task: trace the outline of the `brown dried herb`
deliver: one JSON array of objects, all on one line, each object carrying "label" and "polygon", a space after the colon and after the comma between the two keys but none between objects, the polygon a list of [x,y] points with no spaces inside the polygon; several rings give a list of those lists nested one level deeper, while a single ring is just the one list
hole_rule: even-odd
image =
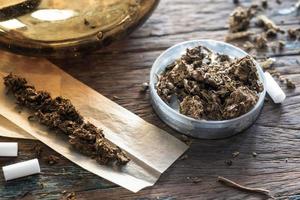
[{"label": "brown dried herb", "polygon": [[74,148],[80,152],[97,160],[101,164],[115,163],[119,165],[123,165],[130,161],[125,152],[118,147],[110,143],[104,136],[103,131],[99,129],[89,122],[85,122],[83,118],[68,99],[64,99],[63,97],[57,97],[53,99],[48,92],[42,91],[37,91],[33,85],[29,85],[25,79],[12,74],[10,74],[4,78],[4,83],[8,90],[8,92],[11,92],[17,100],[17,104],[28,108],[33,111],[36,119],[42,124],[58,132],[61,132],[69,137],[69,142]]},{"label": "brown dried herb", "polygon": [[54,155],[51,155],[49,156],[45,159],[48,164],[51,165],[57,164],[59,162],[60,158]]},{"label": "brown dried herb", "polygon": [[249,50],[255,49],[255,45],[251,42],[250,41],[246,41],[243,46],[246,51],[251,51]]},{"label": "brown dried herb", "polygon": [[269,58],[261,62],[260,63],[260,64],[263,69],[263,70],[267,70],[271,69],[271,68],[276,61],[274,58]]},{"label": "brown dried herb", "polygon": [[202,182],[202,179],[199,177],[187,177],[187,180],[191,180],[194,184],[198,184],[198,183]]},{"label": "brown dried herb", "polygon": [[277,31],[273,29],[270,29],[266,31],[266,34],[267,38],[273,38],[277,36]]},{"label": "brown dried herb", "polygon": [[232,160],[225,160],[225,164],[229,166],[232,166],[233,162]]},{"label": "brown dried herb", "polygon": [[278,47],[281,52],[284,48],[286,44],[285,41],[281,40],[279,40],[278,43]]},{"label": "brown dried herb", "polygon": [[237,7],[231,14],[229,18],[229,28],[232,33],[233,31],[233,33],[247,30],[250,24],[250,20],[252,19],[253,15],[252,9],[249,9],[241,7]]},{"label": "brown dried herb", "polygon": [[238,59],[231,58],[226,55],[217,54],[202,46],[199,46],[192,49],[187,49],[187,52],[180,59],[169,65],[163,73],[159,77],[156,87],[158,95],[167,103],[171,103],[174,96],[178,98],[180,113],[196,119],[215,120],[222,120],[234,118],[244,114],[250,110],[256,103],[258,99],[258,93],[262,91],[262,85],[259,80],[255,64],[253,60],[248,56]]},{"label": "brown dried herb", "polygon": [[239,156],[240,152],[237,151],[232,153],[232,157],[235,158]]},{"label": "brown dried herb", "polygon": [[67,193],[63,199],[68,200],[76,200],[77,199],[76,196],[75,192],[69,192],[71,193]]},{"label": "brown dried herb", "polygon": [[296,40],[294,39],[300,38],[300,28],[296,29],[288,29],[288,35],[290,38]]},{"label": "brown dried herb", "polygon": [[296,87],[295,83],[293,83],[290,79],[286,79],[286,84],[287,88],[291,89],[295,89]]},{"label": "brown dried herb", "polygon": [[255,33],[248,31],[243,31],[241,32],[231,33],[229,34],[225,37],[225,41],[228,41],[226,42],[240,39],[248,38]]},{"label": "brown dried herb", "polygon": [[255,45],[257,49],[264,49],[268,47],[268,41],[265,33],[264,33],[257,35],[254,39]]},{"label": "brown dried herb", "polygon": [[257,25],[263,27],[266,31],[271,30],[276,31],[274,32],[279,32],[284,33],[284,31],[279,28],[274,22],[264,15],[259,15],[257,18]]}]

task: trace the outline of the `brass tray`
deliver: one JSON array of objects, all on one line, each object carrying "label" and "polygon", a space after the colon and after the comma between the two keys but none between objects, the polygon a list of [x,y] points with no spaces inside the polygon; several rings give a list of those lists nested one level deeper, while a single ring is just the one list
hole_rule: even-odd
[{"label": "brass tray", "polygon": [[158,4],[159,0],[64,0],[0,0],[0,48],[17,53],[32,56],[58,57],[69,56],[74,56],[101,48],[128,35],[147,19]]}]

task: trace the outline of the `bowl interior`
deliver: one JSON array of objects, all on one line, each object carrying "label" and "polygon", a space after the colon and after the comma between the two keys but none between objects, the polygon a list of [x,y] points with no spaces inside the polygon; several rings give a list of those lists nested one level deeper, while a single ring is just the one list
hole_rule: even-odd
[{"label": "bowl interior", "polygon": [[160,98],[156,91],[155,86],[158,80],[158,75],[164,71],[166,67],[180,57],[185,53],[187,48],[193,48],[201,45],[206,47],[210,49],[215,52],[228,55],[232,57],[240,58],[248,55],[247,53],[240,49],[234,46],[227,43],[213,40],[192,40],[194,41],[189,41],[177,44],[171,47],[164,52],[157,58],[152,67],[150,75],[150,88],[152,97],[167,110],[173,114],[175,114],[186,120],[189,120],[194,122],[203,123],[210,123],[214,124],[223,123],[230,123],[234,121],[242,119],[246,115],[248,115],[255,111],[264,100],[266,92],[265,87],[265,80],[264,76],[263,71],[259,64],[255,61],[260,81],[261,81],[264,87],[263,91],[259,95],[259,99],[256,105],[247,113],[236,118],[228,120],[221,120],[217,121],[217,120],[212,121],[208,120],[197,120],[193,118],[184,115],[173,109]]}]

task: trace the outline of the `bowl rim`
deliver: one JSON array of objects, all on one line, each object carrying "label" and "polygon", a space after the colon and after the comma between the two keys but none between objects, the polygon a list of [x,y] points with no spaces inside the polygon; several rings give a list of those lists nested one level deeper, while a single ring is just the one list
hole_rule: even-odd
[{"label": "bowl rim", "polygon": [[[266,82],[265,78],[264,73],[259,63],[250,55],[243,50],[235,46],[225,42],[209,39],[202,39],[198,40],[191,40],[178,43],[170,47],[160,54],[156,59],[151,68],[150,77],[150,96],[159,102],[155,104],[161,104],[157,106],[161,106],[164,108],[169,112],[183,119],[184,120],[190,121],[194,123],[202,123],[214,125],[223,124],[231,124],[238,121],[242,120],[242,119],[252,115],[258,108],[259,110],[260,105],[264,103],[264,101],[266,93]],[[189,43],[203,43],[208,42],[219,44],[221,44],[233,48],[246,56],[250,56],[254,60],[259,75],[259,79],[262,83],[264,87],[263,86],[263,91],[259,93],[259,99],[255,105],[251,110],[244,114],[236,118],[225,120],[205,120],[203,119],[199,120],[182,114],[171,108],[168,104],[163,101],[157,93],[155,88],[156,82],[154,81],[154,77],[158,75],[154,72],[158,68],[160,68],[159,64],[160,60],[162,60],[169,51],[180,46],[185,45]],[[153,105],[155,101],[152,101]]]}]

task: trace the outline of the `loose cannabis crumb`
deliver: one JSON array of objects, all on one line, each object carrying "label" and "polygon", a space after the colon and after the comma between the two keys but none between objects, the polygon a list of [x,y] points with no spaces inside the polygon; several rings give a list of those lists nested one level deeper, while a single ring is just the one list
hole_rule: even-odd
[{"label": "loose cannabis crumb", "polygon": [[276,61],[274,58],[267,58],[269,59],[264,60],[266,61],[260,62],[260,64],[263,69],[263,70],[267,70],[271,69],[271,68]]},{"label": "loose cannabis crumb", "polygon": [[187,180],[191,180],[194,184],[197,184],[201,182],[203,180],[201,178],[197,177],[186,177]]},{"label": "loose cannabis crumb", "polygon": [[291,29],[293,28],[289,29],[288,30],[288,35],[291,39],[295,39],[294,40],[298,38],[299,40],[300,36],[300,28],[296,29]]},{"label": "loose cannabis crumb", "polygon": [[233,163],[233,161],[231,160],[225,160],[225,164],[229,166],[231,166]]},{"label": "loose cannabis crumb", "polygon": [[295,89],[296,87],[295,83],[293,83],[290,79],[286,79],[286,84],[287,88],[291,89]]},{"label": "loose cannabis crumb", "polygon": [[254,38],[254,40],[256,48],[257,49],[264,49],[268,47],[268,41],[266,35],[263,33],[258,35]]},{"label": "loose cannabis crumb", "polygon": [[77,199],[76,196],[75,192],[71,192],[71,193],[66,194],[65,199],[68,200],[76,200]]},{"label": "loose cannabis crumb", "polygon": [[250,41],[246,41],[243,46],[246,51],[252,51],[250,50],[255,49],[255,45],[251,42]]},{"label": "loose cannabis crumb", "polygon": [[278,43],[278,47],[281,52],[284,48],[286,44],[285,41],[281,40],[279,40]]},{"label": "loose cannabis crumb", "polygon": [[8,92],[11,92],[17,100],[17,104],[26,107],[34,112],[34,117],[42,124],[53,130],[63,133],[69,137],[69,142],[73,147],[73,148],[86,155],[98,161],[98,163],[103,165],[111,163],[115,163],[119,165],[123,165],[130,161],[125,152],[118,147],[110,143],[105,137],[102,131],[92,124],[84,121],[83,117],[79,113],[72,104],[71,101],[62,97],[57,97],[53,99],[47,91],[37,91],[34,86],[28,84],[26,79],[20,77],[12,74],[10,74],[4,78],[4,83],[8,90]]},{"label": "loose cannabis crumb", "polygon": [[156,87],[158,95],[167,103],[171,102],[172,96],[177,96],[179,103],[179,112],[185,115],[196,119],[215,120],[222,120],[231,119],[243,115],[253,108],[258,99],[258,94],[264,89],[260,82],[254,60],[248,56],[239,59],[215,53],[201,45],[192,49],[187,49],[187,52],[180,59],[169,65],[163,73],[159,77]]},{"label": "loose cannabis crumb", "polygon": [[237,151],[237,152],[232,153],[233,158],[237,157],[238,155],[239,157],[240,152]]},{"label": "loose cannabis crumb", "polygon": [[283,83],[285,80],[286,79],[282,76],[280,76],[279,79],[279,81]]},{"label": "loose cannabis crumb", "polygon": [[255,33],[248,31],[243,31],[241,32],[231,33],[229,34],[225,37],[225,41],[228,41],[226,42],[240,39],[248,38]]},{"label": "loose cannabis crumb", "polygon": [[47,163],[47,164],[52,165],[54,165],[58,163],[60,159],[60,158],[54,155],[51,155],[49,156],[45,159]]},{"label": "loose cannabis crumb", "polygon": [[232,33],[233,31],[233,33],[247,30],[249,26],[251,18],[253,17],[253,15],[250,9],[245,8],[241,7],[237,7],[231,14],[229,20],[229,28]]},{"label": "loose cannabis crumb", "polygon": [[267,38],[275,38],[277,35],[277,31],[273,29],[270,29],[266,31],[266,34]]},{"label": "loose cannabis crumb", "polygon": [[266,31],[271,30],[273,30],[271,31],[278,33],[276,32],[284,33],[284,31],[279,28],[274,22],[264,15],[259,15],[257,18],[257,25],[263,27]]}]

